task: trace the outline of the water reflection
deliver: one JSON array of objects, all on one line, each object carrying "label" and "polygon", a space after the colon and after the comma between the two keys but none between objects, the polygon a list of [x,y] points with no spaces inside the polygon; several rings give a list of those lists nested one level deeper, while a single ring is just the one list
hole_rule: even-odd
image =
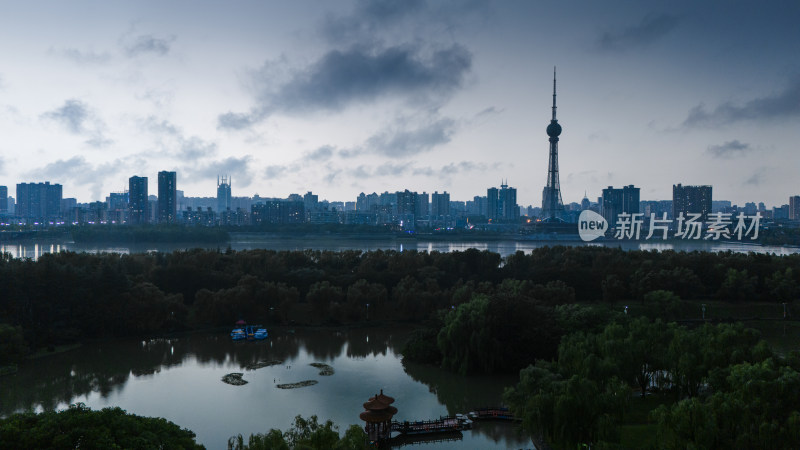
[{"label": "water reflection", "polygon": [[[499,403],[503,388],[514,382],[513,377],[460,377],[429,366],[402,364],[398,351],[408,338],[410,330],[365,328],[346,331],[321,329],[311,330],[271,330],[271,336],[267,341],[234,343],[226,333],[191,334],[174,338],[95,342],[71,351],[26,362],[17,374],[3,377],[0,386],[0,416],[23,410],[61,409],[72,403],[83,402],[95,409],[116,405],[134,414],[164,417],[196,432],[199,441],[209,448],[223,448],[230,435],[265,432],[272,428],[287,429],[297,413],[307,417],[315,413],[323,420],[331,419],[343,429],[359,422],[362,402],[382,388],[397,399],[398,420],[415,420],[467,412],[475,407]],[[472,432],[466,432],[459,448],[530,447],[530,441],[516,435],[512,425],[482,424]],[[220,382],[221,376],[231,372],[243,372],[248,384],[239,388]],[[277,383],[313,380],[320,382],[314,386],[288,391],[275,388]],[[336,374],[323,377],[310,362],[323,362],[332,366]],[[247,365],[280,359],[284,364],[249,370]],[[424,444],[428,447],[437,447],[441,444]]]},{"label": "water reflection", "polygon": [[364,251],[381,250],[391,250],[402,251],[407,250],[449,252],[471,249],[486,250],[505,256],[521,251],[529,253],[534,249],[554,245],[581,246],[585,245],[618,247],[627,250],[643,250],[710,251],[715,252],[730,251],[744,253],[751,252],[784,255],[800,252],[800,247],[763,246],[741,242],[724,242],[695,240],[662,242],[651,240],[632,242],[613,241],[585,243],[581,241],[514,241],[462,242],[382,239],[374,240],[315,238],[294,239],[261,237],[256,236],[236,237],[229,243],[218,244],[198,243],[164,244],[122,244],[118,245],[98,244],[79,244],[63,241],[42,241],[8,242],[0,243],[0,253],[8,253],[15,257],[37,259],[44,254],[63,251],[70,251],[92,253],[118,253],[123,254],[156,252],[169,252],[197,248],[216,250],[229,247],[234,250],[267,249],[278,250],[304,250],[309,249],[335,251],[358,250]]},{"label": "water reflection", "polygon": [[404,341],[398,339],[398,334],[374,329],[360,329],[348,331],[307,331],[295,334],[285,330],[273,331],[271,339],[260,342],[231,342],[226,334],[195,335],[171,339],[153,339],[141,341],[110,341],[93,343],[68,352],[34,360],[24,365],[18,374],[2,378],[0,414],[5,415],[15,411],[31,409],[51,409],[60,403],[68,403],[73,399],[95,392],[106,398],[125,384],[130,376],[139,377],[151,376],[169,368],[181,366],[186,359],[194,359],[202,366],[233,367],[243,371],[248,365],[267,360],[295,360],[303,349],[314,360],[330,361],[345,355],[349,358],[361,359],[371,356],[386,356],[387,352],[396,353]]}]

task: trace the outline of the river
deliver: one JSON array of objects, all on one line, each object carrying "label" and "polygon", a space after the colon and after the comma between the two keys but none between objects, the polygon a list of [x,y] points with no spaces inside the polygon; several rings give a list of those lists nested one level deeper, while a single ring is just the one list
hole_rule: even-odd
[{"label": "river", "polygon": [[402,251],[407,250],[448,252],[461,251],[472,248],[498,253],[504,257],[519,251],[529,253],[536,248],[555,245],[582,246],[587,245],[617,247],[627,250],[654,250],[661,251],[670,250],[683,251],[742,252],[771,253],[779,255],[786,255],[800,252],[800,247],[768,246],[738,242],[727,242],[695,240],[663,242],[651,241],[609,241],[586,243],[579,241],[518,241],[510,240],[488,241],[431,241],[411,239],[366,239],[324,236],[282,237],[249,233],[233,234],[230,242],[221,244],[195,243],[169,244],[162,243],[150,244],[80,244],[70,241],[43,241],[0,242],[0,254],[8,253],[17,258],[26,258],[37,259],[43,254],[64,251],[96,253],[119,253],[168,252],[193,248],[245,250],[256,249],[289,250],[303,250],[307,249],[336,251],[353,250],[369,251],[374,250],[391,250]]},{"label": "river", "polygon": [[[18,373],[0,378],[0,416],[24,410],[61,409],[80,401],[93,409],[116,406],[138,415],[163,417],[196,433],[198,442],[210,449],[225,449],[228,438],[237,434],[266,433],[270,428],[289,429],[296,415],[317,415],[322,422],[329,419],[339,426],[341,435],[350,424],[363,425],[358,416],[363,410],[362,403],[381,390],[396,399],[397,420],[431,419],[500,403],[503,388],[516,382],[516,376],[482,376],[462,377],[431,366],[404,363],[398,353],[410,331],[399,327],[387,330],[370,328],[349,330],[315,329],[277,330],[264,342],[232,342],[226,333],[197,333],[168,339],[100,341],[86,344],[76,349],[24,362]],[[534,448],[530,440],[519,435],[512,423],[480,422],[473,430],[464,432],[460,441],[423,444],[424,448],[486,449],[491,448]],[[242,386],[224,384],[220,378],[231,372],[241,372],[248,383]],[[294,389],[279,389],[276,384],[304,381],[319,381],[315,385]],[[315,362],[329,364],[336,372],[324,377],[310,364]],[[247,364],[280,359],[280,364],[249,370]]]}]

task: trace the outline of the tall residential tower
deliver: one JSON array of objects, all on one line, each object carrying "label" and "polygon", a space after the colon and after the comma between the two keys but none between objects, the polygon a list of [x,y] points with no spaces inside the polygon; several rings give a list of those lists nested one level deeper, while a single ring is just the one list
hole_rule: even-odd
[{"label": "tall residential tower", "polygon": [[148,223],[149,216],[148,209],[148,177],[133,176],[129,178],[128,204],[129,212],[128,219],[130,224],[139,225]]},{"label": "tall residential tower", "polygon": [[222,176],[221,181],[218,175],[217,190],[217,211],[220,213],[232,208],[231,187],[231,179],[227,176]]},{"label": "tall residential tower", "polygon": [[176,177],[176,172],[172,171],[162,171],[158,173],[158,223],[175,223],[177,218],[177,200]]}]

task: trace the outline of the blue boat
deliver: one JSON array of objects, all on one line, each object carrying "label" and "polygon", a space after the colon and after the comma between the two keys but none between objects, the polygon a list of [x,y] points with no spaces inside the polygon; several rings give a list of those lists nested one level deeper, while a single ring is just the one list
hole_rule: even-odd
[{"label": "blue boat", "polygon": [[268,333],[266,329],[267,328],[259,328],[254,332],[253,336],[255,340],[262,340],[267,338],[268,337]]},{"label": "blue boat", "polygon": [[268,336],[267,329],[259,325],[248,325],[246,326],[241,326],[233,329],[230,334],[232,340],[236,341],[241,340],[265,340]]},{"label": "blue boat", "polygon": [[231,331],[230,335],[233,341],[241,340],[244,340],[246,337],[245,330],[242,328],[236,328]]}]

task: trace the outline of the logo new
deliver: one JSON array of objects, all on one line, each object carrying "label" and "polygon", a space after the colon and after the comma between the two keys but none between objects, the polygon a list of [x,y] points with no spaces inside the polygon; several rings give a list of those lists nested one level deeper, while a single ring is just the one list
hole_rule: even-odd
[{"label": "logo new", "polygon": [[592,241],[600,237],[604,236],[608,228],[608,222],[599,214],[590,210],[585,210],[580,213],[578,223],[578,229],[580,238],[584,241]]}]

